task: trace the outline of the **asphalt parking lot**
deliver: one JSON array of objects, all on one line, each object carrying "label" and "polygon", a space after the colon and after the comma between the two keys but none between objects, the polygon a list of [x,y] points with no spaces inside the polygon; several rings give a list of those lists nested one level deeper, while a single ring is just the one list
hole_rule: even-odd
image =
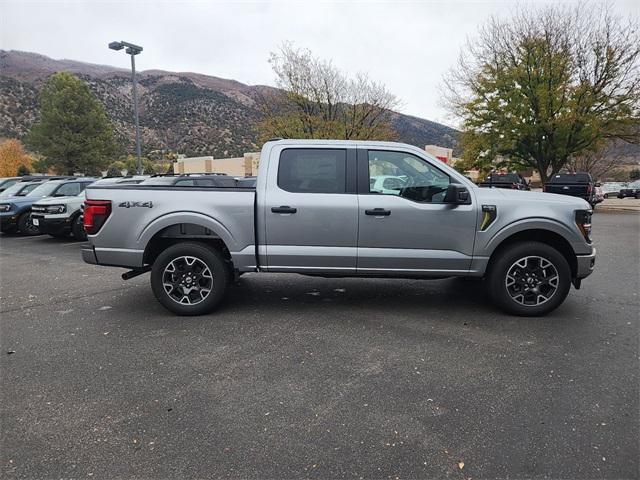
[{"label": "asphalt parking lot", "polygon": [[594,215],[594,235],[599,253],[596,272],[552,314],[544,318],[517,318],[498,313],[486,300],[477,284],[460,281],[321,279],[292,275],[244,275],[219,312],[205,318],[172,317],[153,298],[146,275],[123,283],[120,270],[82,264],[77,243],[44,237],[3,236],[0,240],[1,427],[2,441],[0,470],[2,478],[171,478],[200,477],[271,478],[639,478],[639,315],[640,215],[633,212],[605,212]]}]

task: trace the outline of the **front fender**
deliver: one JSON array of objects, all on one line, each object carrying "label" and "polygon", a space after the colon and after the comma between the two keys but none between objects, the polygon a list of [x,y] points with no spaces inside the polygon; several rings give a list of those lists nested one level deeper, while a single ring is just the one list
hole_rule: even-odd
[{"label": "front fender", "polygon": [[490,228],[487,232],[478,232],[476,244],[477,246],[476,252],[478,256],[489,257],[502,242],[513,235],[528,230],[544,230],[552,232],[562,237],[569,243],[576,254],[586,254],[591,253],[591,246],[587,244],[578,231],[574,231],[569,227],[563,223],[553,219],[541,217],[536,217],[516,221],[504,226],[497,232],[492,232]]}]

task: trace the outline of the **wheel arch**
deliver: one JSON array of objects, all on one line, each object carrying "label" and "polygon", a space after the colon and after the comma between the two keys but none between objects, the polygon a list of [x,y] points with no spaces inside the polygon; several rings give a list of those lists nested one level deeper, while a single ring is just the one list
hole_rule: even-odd
[{"label": "wheel arch", "polygon": [[231,254],[227,242],[215,231],[206,226],[199,223],[182,222],[165,226],[157,230],[149,239],[146,243],[143,256],[143,264],[152,264],[159,255],[169,247],[184,241],[196,241],[207,245],[212,248],[221,252],[226,260],[231,263]]},{"label": "wheel arch", "polygon": [[520,230],[500,240],[491,253],[488,264],[490,269],[494,259],[505,249],[513,244],[528,241],[535,241],[546,244],[560,252],[567,261],[571,270],[572,277],[575,277],[577,270],[577,263],[576,254],[571,244],[565,237],[558,233],[548,229],[538,228]]}]

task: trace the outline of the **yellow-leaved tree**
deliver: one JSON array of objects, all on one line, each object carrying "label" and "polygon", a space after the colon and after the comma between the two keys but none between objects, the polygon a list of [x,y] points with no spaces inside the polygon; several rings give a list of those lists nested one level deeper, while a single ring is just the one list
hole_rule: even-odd
[{"label": "yellow-leaved tree", "polygon": [[8,177],[18,175],[19,171],[27,173],[31,170],[32,158],[26,153],[20,140],[16,139],[9,139],[0,143],[0,177]]}]

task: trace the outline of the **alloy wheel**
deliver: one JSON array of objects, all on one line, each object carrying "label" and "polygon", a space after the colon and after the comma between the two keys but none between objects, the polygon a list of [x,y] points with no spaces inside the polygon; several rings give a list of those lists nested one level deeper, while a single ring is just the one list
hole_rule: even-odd
[{"label": "alloy wheel", "polygon": [[559,281],[559,275],[555,266],[548,260],[540,256],[526,256],[514,262],[508,270],[505,280],[505,286],[510,297],[516,302],[525,306],[537,306],[545,303],[551,299],[558,289]]},{"label": "alloy wheel", "polygon": [[213,288],[213,276],[210,269],[205,262],[196,257],[190,256],[181,256],[172,260],[164,269],[162,279],[163,287],[168,296],[177,303],[187,305],[195,305],[205,300],[209,295]]}]

